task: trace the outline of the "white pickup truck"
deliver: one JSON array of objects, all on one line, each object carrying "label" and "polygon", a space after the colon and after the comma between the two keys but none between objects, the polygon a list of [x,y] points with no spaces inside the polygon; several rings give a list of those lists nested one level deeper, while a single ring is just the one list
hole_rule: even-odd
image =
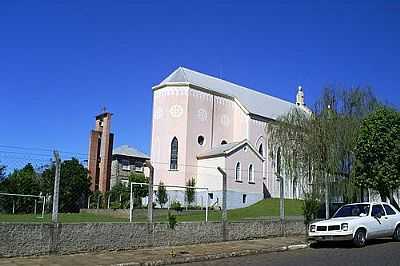
[{"label": "white pickup truck", "polygon": [[400,241],[400,214],[390,203],[367,202],[365,203],[355,203],[342,206],[330,219],[313,223],[309,227],[309,239],[317,241],[337,241],[352,240],[356,247],[362,247],[366,245],[367,240],[383,237],[393,237],[393,240]]}]

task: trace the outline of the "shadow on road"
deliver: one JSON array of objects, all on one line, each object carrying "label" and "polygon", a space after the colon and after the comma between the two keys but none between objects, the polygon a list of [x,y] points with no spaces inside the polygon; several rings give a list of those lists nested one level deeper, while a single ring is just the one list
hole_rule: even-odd
[{"label": "shadow on road", "polygon": [[[314,249],[330,249],[334,248],[345,249],[352,249],[352,248],[356,249],[356,248],[351,241],[341,241],[339,242],[315,242],[311,243],[310,247]],[[377,239],[367,241],[367,246],[380,245],[391,242],[393,242],[393,240],[389,238],[385,238],[381,239]]]}]

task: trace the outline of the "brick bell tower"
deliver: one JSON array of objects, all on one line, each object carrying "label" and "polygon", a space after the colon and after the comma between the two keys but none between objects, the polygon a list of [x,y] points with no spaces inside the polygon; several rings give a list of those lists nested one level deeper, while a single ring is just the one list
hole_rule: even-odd
[{"label": "brick bell tower", "polygon": [[91,178],[91,191],[96,191],[105,192],[110,190],[110,182],[111,170],[112,154],[114,134],[110,133],[111,125],[111,119],[112,113],[106,111],[105,107],[102,113],[96,116],[96,125],[94,130],[91,130],[90,136],[90,140],[88,164],[89,175]]}]

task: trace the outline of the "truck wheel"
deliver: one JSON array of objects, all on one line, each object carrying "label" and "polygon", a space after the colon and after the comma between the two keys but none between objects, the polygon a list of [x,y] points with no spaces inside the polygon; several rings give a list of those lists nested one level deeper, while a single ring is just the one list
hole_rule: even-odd
[{"label": "truck wheel", "polygon": [[355,234],[353,239],[353,243],[355,246],[360,248],[365,246],[366,244],[366,231],[363,229],[358,229]]},{"label": "truck wheel", "polygon": [[396,241],[400,241],[400,225],[398,225],[395,230],[393,236],[393,240]]}]

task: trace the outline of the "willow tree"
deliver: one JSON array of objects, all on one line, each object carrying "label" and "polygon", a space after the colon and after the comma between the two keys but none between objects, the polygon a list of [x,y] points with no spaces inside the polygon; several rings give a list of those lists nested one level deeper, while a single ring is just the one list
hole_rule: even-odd
[{"label": "willow tree", "polygon": [[279,118],[269,129],[269,140],[270,156],[274,157],[274,153],[279,149],[282,157],[282,163],[283,175],[288,179],[302,185],[303,193],[310,193],[314,195],[324,194],[327,219],[329,215],[329,199],[335,196],[346,202],[355,200],[357,195],[352,176],[353,164],[355,160],[354,153],[355,144],[362,119],[377,106],[377,101],[370,90],[357,89],[341,90],[325,89],[321,97],[314,106],[313,110],[309,111],[302,107],[295,108],[285,115]]}]

